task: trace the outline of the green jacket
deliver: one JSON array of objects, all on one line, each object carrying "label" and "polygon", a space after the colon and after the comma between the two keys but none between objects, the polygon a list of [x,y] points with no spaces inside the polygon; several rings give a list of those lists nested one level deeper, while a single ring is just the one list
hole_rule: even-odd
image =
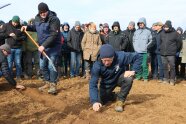
[{"label": "green jacket", "polygon": [[[27,38],[25,42],[24,43],[25,51],[29,51],[33,52],[38,50],[38,49],[35,44],[33,44],[31,40],[27,35]],[[32,32],[28,31],[28,32],[33,39],[38,43],[37,33],[36,32]]]}]

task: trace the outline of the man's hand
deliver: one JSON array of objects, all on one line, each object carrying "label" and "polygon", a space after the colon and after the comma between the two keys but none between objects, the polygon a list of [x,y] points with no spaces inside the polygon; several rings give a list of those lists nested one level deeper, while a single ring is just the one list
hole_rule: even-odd
[{"label": "man's hand", "polygon": [[43,52],[45,48],[43,47],[45,46],[41,46],[37,49],[42,53]]},{"label": "man's hand", "polygon": [[20,90],[24,90],[26,88],[22,85],[16,85],[16,89]]},{"label": "man's hand", "polygon": [[9,36],[14,37],[15,35],[15,33],[10,33]]},{"label": "man's hand", "polygon": [[102,106],[102,104],[97,102],[93,104],[93,110],[95,111],[99,111]]},{"label": "man's hand", "polygon": [[21,32],[26,31],[27,30],[27,26],[22,26],[21,28]]},{"label": "man's hand", "polygon": [[130,77],[135,75],[135,71],[126,71],[125,70],[124,77]]}]

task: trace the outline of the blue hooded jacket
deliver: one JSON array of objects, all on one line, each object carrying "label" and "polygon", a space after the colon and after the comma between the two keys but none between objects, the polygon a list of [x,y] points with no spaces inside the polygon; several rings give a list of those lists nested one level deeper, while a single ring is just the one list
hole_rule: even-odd
[{"label": "blue hooded jacket", "polygon": [[96,102],[100,102],[98,98],[98,82],[100,76],[101,78],[100,87],[101,87],[105,89],[109,88],[116,84],[118,79],[119,78],[121,74],[125,72],[125,66],[129,64],[133,63],[133,69],[131,69],[137,73],[141,70],[142,60],[142,56],[137,53],[129,53],[121,51],[118,52],[115,52],[115,54],[113,62],[111,66],[109,67],[105,67],[101,60],[102,59],[98,59],[93,65],[93,67],[91,73],[91,79],[89,83],[89,88],[90,100],[92,104]]}]

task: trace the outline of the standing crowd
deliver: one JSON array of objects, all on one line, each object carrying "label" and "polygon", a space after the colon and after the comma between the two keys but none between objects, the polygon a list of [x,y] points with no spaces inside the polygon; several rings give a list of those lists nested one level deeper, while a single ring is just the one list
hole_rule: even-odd
[{"label": "standing crowd", "polygon": [[[99,103],[108,101],[107,96],[115,96],[111,93],[116,86],[112,81],[117,81],[117,85],[121,86],[121,92],[119,95],[119,101],[115,110],[118,111],[123,111],[122,106],[132,86],[132,82],[131,75],[136,80],[143,80],[145,84],[151,79],[156,80],[160,83],[174,85],[178,79],[185,80],[186,47],[186,34],[180,26],[176,29],[172,27],[172,23],[169,19],[165,23],[159,22],[154,23],[151,28],[148,28],[146,24],[146,20],[143,16],[136,24],[134,21],[130,21],[126,30],[122,30],[118,21],[113,22],[110,30],[108,23],[100,24],[98,30],[96,25],[93,21],[82,25],[79,20],[75,22],[71,29],[67,21],[62,24],[61,23],[55,12],[51,11],[46,3],[40,3],[38,6],[38,13],[35,18],[31,18],[28,23],[20,20],[19,16],[14,16],[7,24],[0,20],[0,54],[1,72],[6,78],[9,83],[17,88],[24,89],[24,86],[16,84],[16,81],[20,81],[23,79],[30,79],[35,78],[44,80],[44,85],[38,89],[41,91],[48,89],[48,93],[53,94],[57,94],[57,82],[63,78],[69,78],[80,77],[90,81],[90,97],[94,110],[98,111],[102,104]],[[100,87],[100,97],[101,101],[99,102],[97,85],[100,76],[102,79]],[[31,37],[38,43],[39,47],[35,46],[25,32],[28,32]],[[47,54],[51,60],[50,62],[43,53],[44,52]],[[121,75],[125,72],[124,77],[126,78],[121,78]],[[52,64],[55,65],[56,71],[53,67]],[[17,79],[15,81],[13,77]]]}]

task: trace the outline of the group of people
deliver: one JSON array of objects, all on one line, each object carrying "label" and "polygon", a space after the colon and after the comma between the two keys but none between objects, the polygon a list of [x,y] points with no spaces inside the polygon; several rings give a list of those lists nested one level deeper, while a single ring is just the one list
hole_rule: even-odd
[{"label": "group of people", "polygon": [[[38,6],[38,13],[35,17],[27,22],[21,22],[19,16],[15,16],[7,23],[0,22],[0,60],[2,73],[10,84],[19,89],[25,89],[25,87],[16,83],[16,81],[21,81],[23,75],[25,79],[39,78],[43,78],[44,82],[43,86],[39,87],[39,92],[48,89],[48,93],[53,94],[57,94],[57,82],[62,78],[73,78],[79,76],[86,79],[89,83],[90,100],[93,105],[93,111],[99,111],[102,105],[108,102],[108,101],[117,100],[115,110],[122,113],[125,100],[132,86],[133,80],[142,80],[146,83],[152,78],[161,83],[175,85],[177,78],[185,79],[185,49],[186,33],[180,27],[176,30],[172,27],[172,23],[169,19],[164,24],[161,22],[157,22],[152,25],[152,29],[147,27],[145,18],[140,18],[135,29],[135,22],[131,21],[126,30],[122,31],[118,21],[114,22],[110,30],[108,23],[100,24],[98,32],[96,24],[92,22],[86,24],[82,24],[77,20],[71,30],[70,25],[65,21],[62,25],[56,13],[50,10],[47,4],[42,2]],[[121,87],[120,93],[115,94],[113,91],[117,85]],[[27,35],[27,33],[39,44],[38,48]],[[13,66],[16,68],[16,80],[14,80]],[[44,52],[48,55],[51,61],[45,56]],[[151,69],[151,74],[149,74],[149,62]],[[100,85],[98,89],[98,82],[101,77]]]}]

